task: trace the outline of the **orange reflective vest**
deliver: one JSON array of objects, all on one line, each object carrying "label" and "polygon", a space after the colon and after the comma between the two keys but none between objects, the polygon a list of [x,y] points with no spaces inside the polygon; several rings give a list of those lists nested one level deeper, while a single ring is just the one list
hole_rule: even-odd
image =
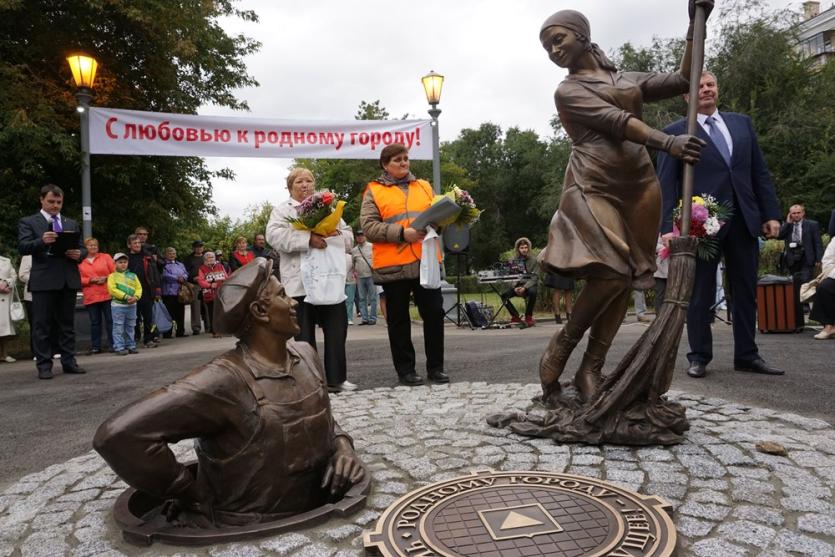
[{"label": "orange reflective vest", "polygon": [[[399,224],[405,228],[423,211],[431,205],[434,195],[431,185],[426,180],[416,180],[409,183],[408,193],[404,193],[401,187],[394,185],[388,186],[375,182],[368,183],[368,187],[378,208],[383,222],[391,224]],[[399,265],[406,265],[420,260],[422,251],[422,242],[402,243],[375,242],[372,247],[373,261],[373,269],[379,269]],[[441,250],[438,250],[438,262],[442,257]]]}]

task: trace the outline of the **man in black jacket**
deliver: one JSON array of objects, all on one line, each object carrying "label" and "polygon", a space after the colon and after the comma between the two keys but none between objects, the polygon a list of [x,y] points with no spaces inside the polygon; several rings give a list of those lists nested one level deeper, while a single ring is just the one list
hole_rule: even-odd
[{"label": "man in black jacket", "polygon": [[805,209],[803,205],[798,204],[791,207],[785,223],[782,226],[778,238],[785,241],[783,256],[786,270],[793,274],[802,283],[809,282],[815,275],[815,267],[820,264],[823,254],[823,250],[819,223],[805,218]]},{"label": "man in black jacket", "polygon": [[136,234],[128,236],[127,245],[129,249],[128,258],[128,270],[136,274],[144,292],[137,304],[137,319],[136,340],[139,341],[141,335],[144,348],[153,348],[159,345],[159,332],[153,325],[153,306],[155,301],[161,297],[161,283],[159,270],[153,256],[148,254],[143,248],[142,238]]},{"label": "man in black jacket", "polygon": [[[28,286],[32,296],[32,338],[39,379],[52,379],[52,346],[57,343],[61,356],[61,364],[65,374],[81,374],[86,372],[75,361],[74,312],[77,292],[81,287],[78,261],[86,254],[77,222],[61,214],[64,196],[62,188],[49,183],[40,189],[41,210],[37,213],[20,219],[18,226],[18,247],[20,255],[32,255],[32,266]],[[59,235],[72,232],[78,233],[78,243],[59,253]]]}]

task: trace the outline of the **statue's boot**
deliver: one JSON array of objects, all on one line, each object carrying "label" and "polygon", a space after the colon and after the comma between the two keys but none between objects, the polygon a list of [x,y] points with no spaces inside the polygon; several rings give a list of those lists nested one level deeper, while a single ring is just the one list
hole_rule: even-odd
[{"label": "statue's boot", "polygon": [[579,341],[579,337],[572,337],[564,328],[557,334],[553,335],[540,360],[540,378],[543,391],[543,403],[548,404],[552,396],[557,395],[561,390],[559,379],[563,372],[571,353]]},{"label": "statue's boot", "polygon": [[590,336],[580,367],[574,377],[574,383],[579,393],[579,397],[583,403],[593,399],[597,392],[602,381],[602,369],[605,362],[605,356],[608,351],[609,345],[600,341],[594,337]]}]

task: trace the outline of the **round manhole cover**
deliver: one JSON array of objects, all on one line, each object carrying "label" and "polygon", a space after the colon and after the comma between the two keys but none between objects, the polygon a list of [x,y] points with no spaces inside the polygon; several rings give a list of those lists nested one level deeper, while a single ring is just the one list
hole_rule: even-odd
[{"label": "round manhole cover", "polygon": [[379,519],[374,530],[364,533],[364,545],[369,552],[389,557],[476,556],[526,557],[535,556],[614,556],[624,557],[672,555],[676,542],[675,528],[670,518],[671,506],[661,498],[641,495],[600,480],[573,475],[533,471],[527,472],[482,472],[422,487],[402,497],[388,508]]}]

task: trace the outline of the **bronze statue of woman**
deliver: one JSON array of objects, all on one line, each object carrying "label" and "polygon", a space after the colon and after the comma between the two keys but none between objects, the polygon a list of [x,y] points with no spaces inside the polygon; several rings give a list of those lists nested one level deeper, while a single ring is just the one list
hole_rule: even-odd
[{"label": "bronze statue of woman", "polygon": [[655,268],[655,249],[661,214],[661,191],[646,147],[664,151],[687,162],[697,162],[704,141],[689,135],[671,136],[650,127],[641,120],[643,103],[672,97],[688,91],[694,7],[703,5],[707,14],[713,8],[713,0],[689,0],[691,23],[679,72],[673,73],[620,72],[591,39],[589,21],[579,12],[567,9],[551,15],[541,27],[540,40],[552,61],[570,72],[554,94],[558,115],[573,145],[566,172],[559,207],[550,224],[548,244],[539,257],[544,268],[587,281],[564,328],[552,337],[539,365],[545,405],[554,405],[560,392],[559,380],[569,356],[586,331],[590,329],[587,348],[574,381],[581,401],[591,400],[598,388],[607,351],[626,313],[631,290],[652,287]]}]

